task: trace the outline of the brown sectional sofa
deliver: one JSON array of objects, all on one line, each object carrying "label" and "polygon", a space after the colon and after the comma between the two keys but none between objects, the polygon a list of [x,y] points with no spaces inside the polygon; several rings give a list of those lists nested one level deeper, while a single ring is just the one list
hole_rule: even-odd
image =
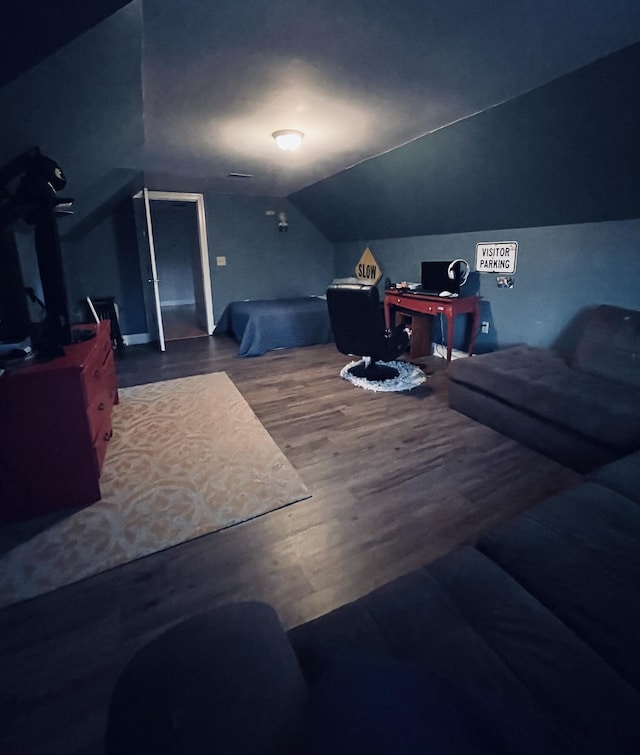
[{"label": "brown sectional sofa", "polygon": [[451,407],[581,472],[585,472],[640,448],[640,312],[602,304],[595,308],[586,319],[573,356],[567,360],[552,350],[522,345],[453,362],[449,367],[449,403]]},{"label": "brown sectional sofa", "polygon": [[112,697],[107,736],[107,755],[201,755],[215,753],[234,755],[422,755],[432,752],[466,755],[636,755],[640,752],[640,471],[640,452],[590,473],[578,486],[551,498],[464,547],[327,614],[285,632],[272,608],[258,603],[229,604],[182,622],[140,650],[124,670]]},{"label": "brown sectional sofa", "polygon": [[[639,755],[640,744],[640,451],[624,454],[640,446],[638,357],[640,312],[600,306],[590,316],[572,360],[568,362],[550,351],[520,347],[454,362],[450,367],[452,406],[589,474],[576,487],[554,496],[462,548],[321,617],[285,632],[274,610],[262,602],[229,604],[181,622],[141,649],[124,668],[111,700],[106,740],[108,755],[201,755],[220,752],[229,755],[422,755],[432,752],[467,755]],[[618,459],[596,469],[598,460]]]}]

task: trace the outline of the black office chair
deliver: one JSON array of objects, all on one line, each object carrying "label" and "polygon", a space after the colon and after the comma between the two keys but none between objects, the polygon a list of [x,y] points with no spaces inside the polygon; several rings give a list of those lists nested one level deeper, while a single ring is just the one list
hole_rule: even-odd
[{"label": "black office chair", "polygon": [[347,283],[329,285],[326,293],[329,315],[336,346],[342,354],[370,357],[370,362],[359,363],[349,370],[352,375],[374,381],[382,381],[398,377],[398,370],[388,366],[377,364],[377,360],[388,361],[395,359],[408,349],[409,336],[402,326],[394,326],[390,331],[386,330],[383,308],[379,300],[378,290],[376,286]]}]

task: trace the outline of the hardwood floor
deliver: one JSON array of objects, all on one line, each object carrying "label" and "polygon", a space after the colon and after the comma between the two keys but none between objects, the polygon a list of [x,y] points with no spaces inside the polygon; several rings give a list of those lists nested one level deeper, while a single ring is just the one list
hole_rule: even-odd
[{"label": "hardwood floor", "polygon": [[198,319],[196,315],[196,308],[195,303],[188,305],[175,305],[162,307],[162,317],[165,341],[168,341],[207,336],[207,330],[198,324]]},{"label": "hardwood floor", "polygon": [[579,480],[579,475],[448,408],[446,364],[435,356],[419,361],[431,375],[426,384],[407,394],[375,393],[356,388],[337,376],[346,359],[331,344],[276,352],[248,360],[235,357],[237,345],[225,336],[169,343],[166,354],[153,353],[149,347],[129,347],[117,364],[120,386],[225,370],[313,493],[312,498],[248,522],[153,555],[0,612],[0,752],[19,755],[101,754],[107,702],[119,670],[139,646],[173,623],[227,601],[258,599],[273,604],[288,627],[330,610],[476,537],[479,533]]}]

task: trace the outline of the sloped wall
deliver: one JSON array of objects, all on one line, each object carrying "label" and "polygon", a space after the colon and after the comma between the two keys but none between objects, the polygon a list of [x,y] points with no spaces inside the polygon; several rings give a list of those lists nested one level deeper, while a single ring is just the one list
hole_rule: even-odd
[{"label": "sloped wall", "polygon": [[35,145],[60,164],[69,181],[64,192],[76,197],[78,210],[82,211],[82,193],[95,182],[101,180],[113,170],[139,164],[136,157],[143,144],[143,128],[141,70],[142,41],[141,34],[141,0],[135,0],[129,5],[81,36],[37,66],[0,89],[0,166]]},{"label": "sloped wall", "polygon": [[[72,318],[79,316],[78,299],[97,291],[118,296],[130,287],[126,276],[136,275],[140,287],[136,256],[132,261],[122,259],[132,248],[122,247],[120,213],[117,208],[123,193],[131,195],[130,181],[144,140],[141,77],[141,0],[134,1],[42,62],[0,89],[0,164],[4,164],[35,145],[60,164],[68,179],[63,195],[74,198],[74,217],[59,219],[59,230],[63,239],[63,256]],[[24,283],[39,289],[39,278],[34,260],[33,234],[22,229],[18,235],[23,269],[30,276]],[[80,237],[87,243],[77,244]]]},{"label": "sloped wall", "polygon": [[636,93],[640,78],[640,45],[634,45],[516,99],[449,126],[381,156],[372,159],[291,195],[289,199],[333,241],[404,237],[503,228],[521,228],[625,219],[640,216],[640,113]]},{"label": "sloped wall", "polygon": [[62,3],[37,0],[3,0],[1,15],[2,21],[0,25],[0,87],[44,60],[49,56],[66,45],[77,36],[95,25],[132,0],[66,0]]}]

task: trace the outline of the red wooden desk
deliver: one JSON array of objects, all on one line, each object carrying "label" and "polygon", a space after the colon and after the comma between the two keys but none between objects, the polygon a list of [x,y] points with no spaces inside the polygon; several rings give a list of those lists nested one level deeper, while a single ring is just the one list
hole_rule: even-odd
[{"label": "red wooden desk", "polygon": [[[472,355],[480,321],[480,296],[474,296],[454,298],[432,296],[416,292],[393,289],[387,289],[385,293],[384,304],[386,327],[390,328],[395,322],[395,312],[404,312],[412,315],[435,317],[442,314],[447,320],[447,361],[451,361],[451,356],[454,333],[454,323],[456,316],[464,314],[471,315],[472,319],[468,353]],[[422,350],[426,349],[426,341],[428,337],[428,350],[425,354],[411,353],[412,356],[423,356],[431,352],[431,327],[424,331],[418,337],[423,346]]]}]

